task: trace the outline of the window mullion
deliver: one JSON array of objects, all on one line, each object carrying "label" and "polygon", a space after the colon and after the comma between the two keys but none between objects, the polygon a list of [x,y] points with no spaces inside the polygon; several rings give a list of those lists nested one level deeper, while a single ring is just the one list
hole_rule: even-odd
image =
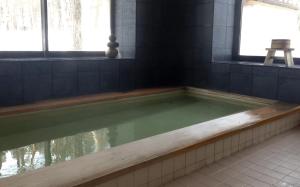
[{"label": "window mullion", "polygon": [[115,0],[110,0],[110,22],[111,30],[111,34],[114,35],[116,34],[115,29],[115,24],[116,26],[115,19],[115,13],[116,9],[115,11],[116,7],[115,4]]},{"label": "window mullion", "polygon": [[48,13],[47,0],[41,0],[41,13],[42,29],[42,41],[44,56],[48,56],[47,55],[49,51],[48,38]]}]

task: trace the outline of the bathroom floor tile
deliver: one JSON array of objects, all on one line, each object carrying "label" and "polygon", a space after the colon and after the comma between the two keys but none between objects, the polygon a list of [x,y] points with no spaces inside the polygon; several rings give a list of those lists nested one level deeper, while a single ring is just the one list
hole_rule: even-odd
[{"label": "bathroom floor tile", "polygon": [[300,126],[287,132],[276,136],[263,142],[248,148],[240,152],[220,160],[188,175],[180,178],[164,186],[167,187],[192,187],[196,186],[199,187],[203,186],[207,187],[211,186],[216,187],[265,187],[277,187],[300,186],[300,155],[299,151],[300,147]]}]

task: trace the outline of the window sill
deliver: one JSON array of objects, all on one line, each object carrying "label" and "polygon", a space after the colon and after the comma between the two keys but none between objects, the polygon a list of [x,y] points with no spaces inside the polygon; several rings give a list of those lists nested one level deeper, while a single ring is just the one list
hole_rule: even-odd
[{"label": "window sill", "polygon": [[274,63],[273,65],[263,65],[265,64],[261,62],[257,62],[241,61],[233,61],[235,60],[229,61],[224,61],[218,60],[213,63],[219,63],[236,64],[242,65],[253,66],[259,66],[274,67],[283,68],[296,69],[300,69],[300,65],[296,65],[292,67],[288,67],[287,65],[283,64]]},{"label": "window sill", "polygon": [[29,62],[40,61],[48,61],[46,62],[57,61],[93,61],[110,60],[131,60],[134,58],[117,58],[113,59],[105,57],[34,57],[32,58],[0,58],[0,62],[26,62],[31,61]]}]

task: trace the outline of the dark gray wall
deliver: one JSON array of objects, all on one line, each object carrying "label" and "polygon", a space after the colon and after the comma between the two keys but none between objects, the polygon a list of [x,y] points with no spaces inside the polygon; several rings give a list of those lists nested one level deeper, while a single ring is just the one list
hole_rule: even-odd
[{"label": "dark gray wall", "polygon": [[119,45],[119,49],[120,57],[123,58],[134,58],[135,56],[136,34],[136,0],[116,0],[115,3],[115,25],[114,25],[117,38]]},{"label": "dark gray wall", "polygon": [[212,51],[213,61],[220,60],[231,60],[232,58],[233,39],[234,29],[235,7],[235,0],[215,0],[214,3],[214,13],[213,30],[213,34]]},{"label": "dark gray wall", "polygon": [[[198,2],[188,1],[192,4],[187,3],[186,15],[188,15],[185,27],[186,29],[186,45],[190,47],[189,50],[185,49],[183,64],[184,70],[184,81],[185,85],[218,90],[265,98],[281,100],[282,101],[300,103],[300,90],[298,85],[300,84],[300,71],[298,67],[288,68],[282,65],[265,66],[260,62],[245,63],[232,60],[233,56],[233,41],[239,37],[233,37],[235,32],[234,27],[239,25],[240,20],[235,17],[236,15],[235,5],[239,6],[239,0],[221,0],[207,1],[203,0]],[[193,17],[201,11],[202,18],[199,24],[199,15],[190,20],[189,16]],[[207,48],[203,50],[200,46]],[[198,42],[200,38],[201,43]]]},{"label": "dark gray wall", "polygon": [[211,62],[212,63],[222,60],[232,60],[233,37],[234,33],[235,13],[236,0],[203,0],[201,1],[193,0],[182,1],[179,10],[182,10],[184,19],[183,28],[184,28],[182,33],[184,40],[181,50],[182,58],[182,69],[183,81],[185,85],[208,88],[211,87],[211,82],[225,81],[221,79],[217,81],[218,75],[216,77],[212,76]]},{"label": "dark gray wall", "polygon": [[0,61],[0,106],[19,105],[17,104],[31,103],[42,100],[54,98],[58,98],[105,92],[133,90],[135,85],[133,74],[135,61],[130,59],[116,60],[34,60],[11,61]]},{"label": "dark gray wall", "polygon": [[42,100],[106,92],[121,91],[128,91],[141,88],[169,86],[179,85],[178,77],[175,71],[178,64],[161,57],[165,54],[161,47],[161,34],[167,26],[167,21],[165,18],[167,5],[165,1],[140,0],[116,0],[116,32],[120,46],[120,52],[123,59],[108,60],[110,59],[55,59],[9,59],[0,61],[0,106],[8,106],[29,103],[33,103]]},{"label": "dark gray wall", "polygon": [[183,60],[183,73],[182,71],[183,76],[184,84],[187,85],[202,87],[204,83],[203,80],[207,80],[207,72],[205,68],[207,64],[211,63],[212,57],[213,26],[214,1],[208,0],[199,1],[193,0],[182,2],[182,6],[184,21],[184,25],[183,23],[184,30],[183,34],[184,38],[184,44],[182,48]]},{"label": "dark gray wall", "polygon": [[122,59],[117,59],[113,60],[102,58],[85,58],[53,59],[9,59],[0,61],[0,106],[8,106],[29,103],[47,99],[68,97],[105,92],[122,91],[126,91],[135,89],[137,84],[135,76],[136,74],[135,66],[137,61],[134,59],[136,54],[135,45],[141,42],[135,39],[136,33],[136,26],[135,22],[136,16],[136,4],[135,0],[119,1],[116,1],[116,32],[120,46],[120,52],[122,55]]},{"label": "dark gray wall", "polygon": [[300,71],[299,67],[295,68],[288,68],[282,65],[267,66],[257,63],[249,63],[241,62],[232,61],[228,62],[221,62],[211,63],[207,65],[205,70],[208,75],[206,79],[200,80],[205,83],[201,87],[205,88],[218,90],[246,95],[254,96],[264,98],[281,100],[282,101],[294,103],[300,103]]},{"label": "dark gray wall", "polygon": [[[180,27],[179,15],[175,15],[178,13],[178,2],[170,0],[161,0],[157,1],[153,0],[137,0],[136,42],[136,62],[136,68],[138,87],[143,87],[172,86],[179,85],[181,78],[178,76],[181,62],[178,56],[178,42],[180,39],[180,33],[178,30]],[[174,26],[176,22],[178,25]]]},{"label": "dark gray wall", "polygon": [[275,66],[264,66],[259,63],[242,63],[233,61],[233,44],[234,40],[238,40],[234,27],[239,25],[239,21],[235,8],[240,5],[240,0],[162,0],[158,1],[150,0],[137,0],[136,47],[136,73],[135,77],[136,87],[143,87],[181,85],[193,86],[230,92],[256,96],[265,98],[276,99],[289,102],[296,102],[300,103],[300,90],[297,85],[300,83],[300,72],[298,68],[287,68],[279,65]]},{"label": "dark gray wall", "polygon": [[232,50],[234,29],[235,5],[238,0],[140,0],[118,0],[116,6],[116,32],[120,46],[120,51],[123,58],[114,60],[104,59],[81,59],[39,60],[35,59],[0,61],[0,106],[7,106],[34,102],[47,99],[116,91],[128,91],[141,88],[185,85],[219,90],[292,102],[300,102],[300,90],[298,86],[300,82],[300,73],[298,68],[288,68],[280,66],[263,66],[256,63],[241,63],[232,61]]}]

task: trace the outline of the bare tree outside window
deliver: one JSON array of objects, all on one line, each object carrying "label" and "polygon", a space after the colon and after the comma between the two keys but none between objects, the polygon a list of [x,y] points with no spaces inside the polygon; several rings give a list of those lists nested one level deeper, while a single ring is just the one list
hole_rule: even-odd
[{"label": "bare tree outside window", "polygon": [[[110,0],[47,0],[48,12],[48,27],[49,49],[51,51],[105,51],[107,48],[108,38],[110,34]],[[43,51],[42,34],[42,27],[41,0],[0,0],[0,51]]]},{"label": "bare tree outside window", "polygon": [[82,47],[82,38],[81,23],[81,19],[82,15],[81,10],[81,0],[74,0],[74,9],[73,18],[75,21],[75,23],[73,33],[73,45],[75,50],[80,50]]},{"label": "bare tree outside window", "polygon": [[298,19],[298,26],[300,32],[300,12],[299,10]]},{"label": "bare tree outside window", "polygon": [[41,19],[41,7],[40,0],[0,0],[0,51],[42,51],[42,42]]},{"label": "bare tree outside window", "polygon": [[110,0],[48,0],[48,10],[49,44],[49,50],[54,51],[102,51],[106,50],[106,46],[110,32]]}]

